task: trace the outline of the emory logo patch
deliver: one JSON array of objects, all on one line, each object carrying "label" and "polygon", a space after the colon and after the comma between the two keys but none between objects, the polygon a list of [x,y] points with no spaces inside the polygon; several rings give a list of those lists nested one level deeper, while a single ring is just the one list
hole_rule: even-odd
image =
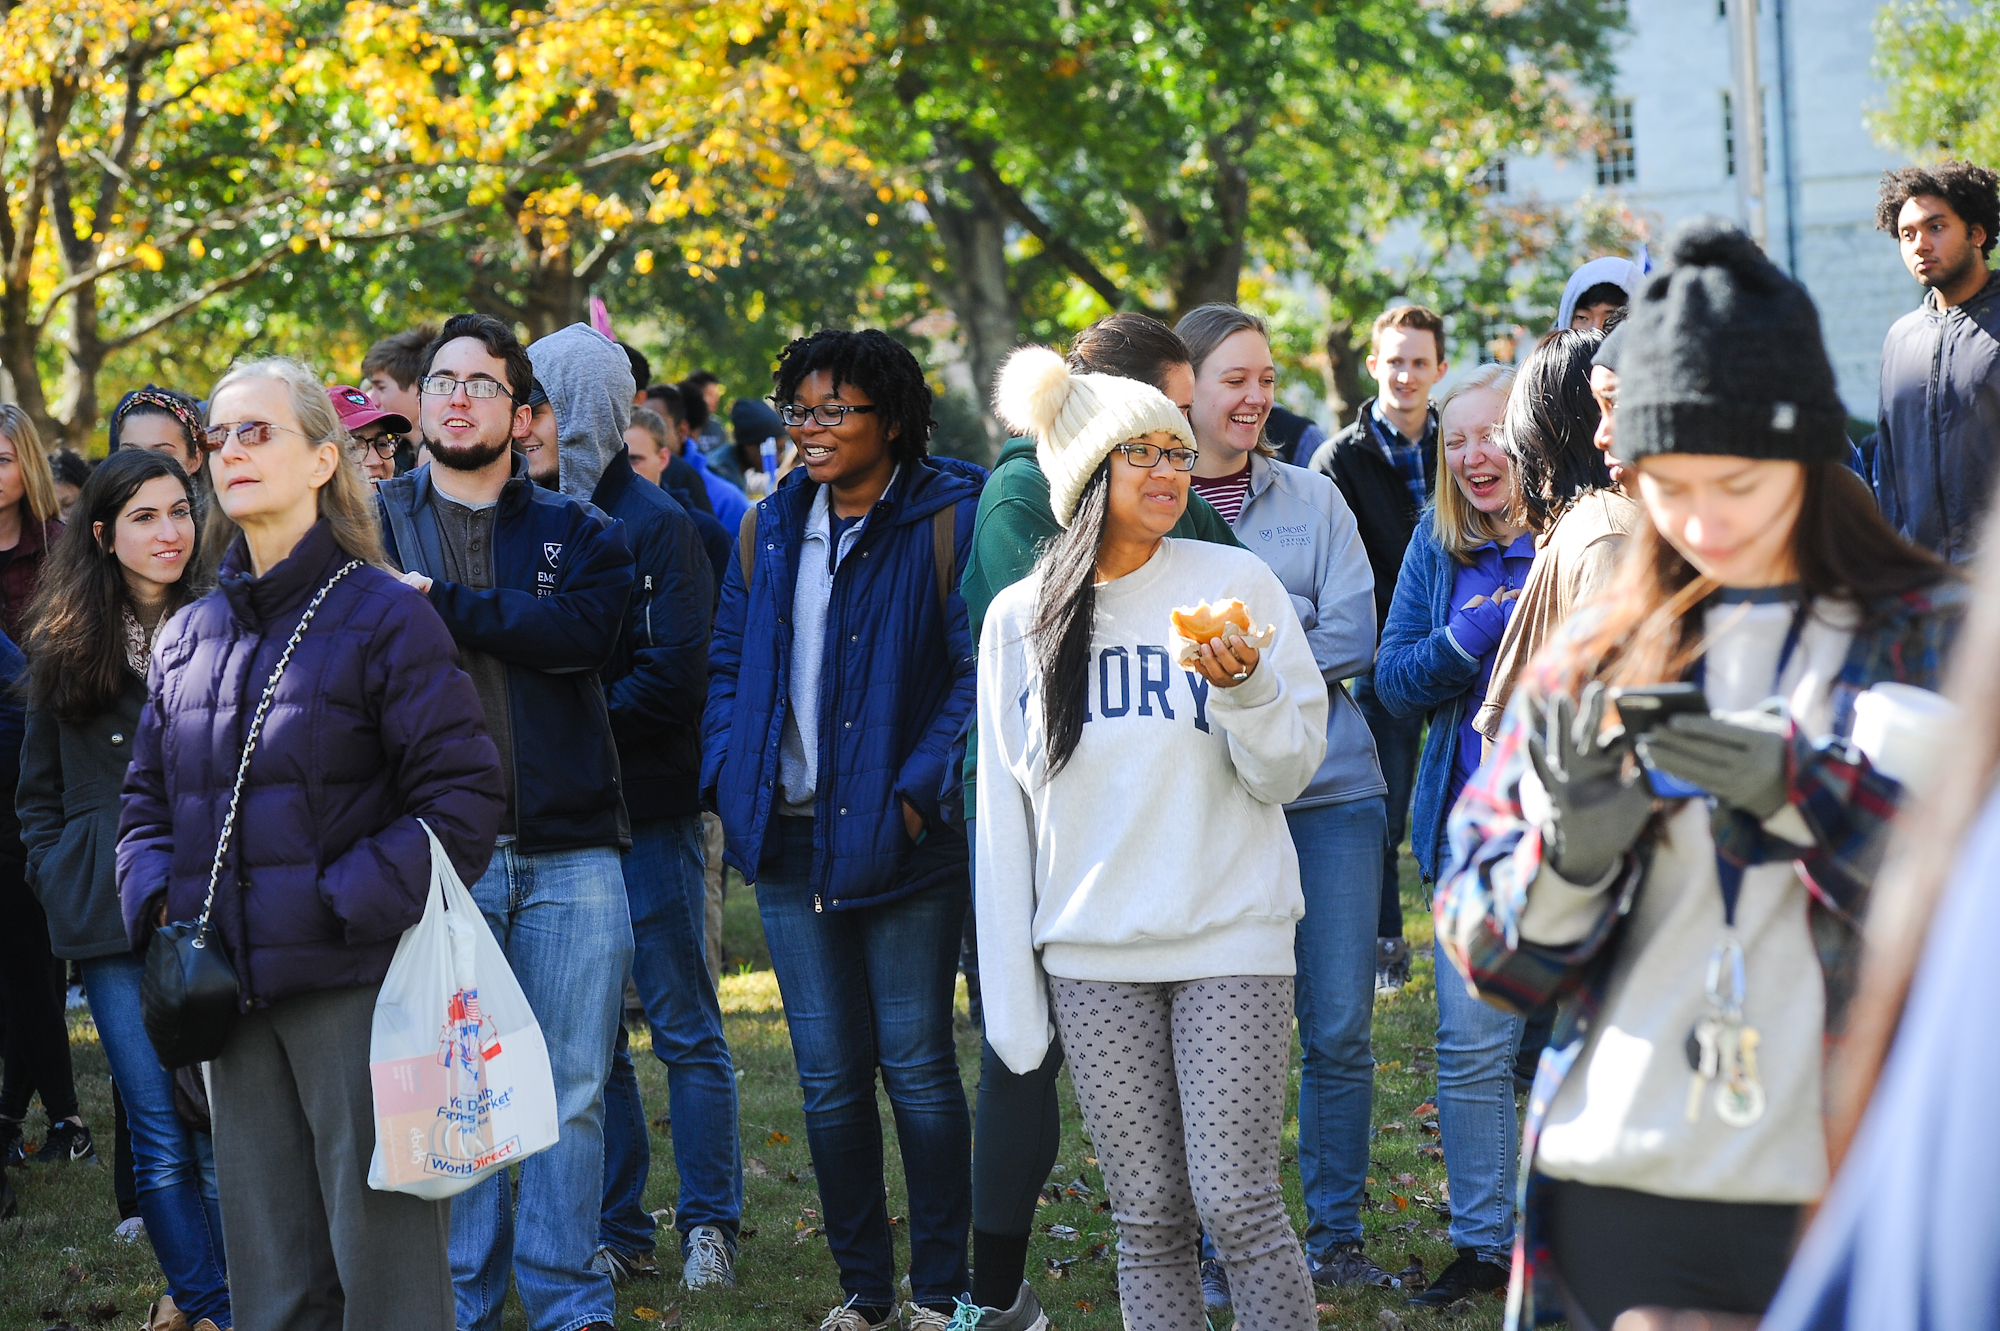
[{"label": "emory logo patch", "polygon": [[558,564],[560,555],[563,547],[561,543],[554,543],[544,542],[543,547],[544,557],[549,565],[553,568]]}]

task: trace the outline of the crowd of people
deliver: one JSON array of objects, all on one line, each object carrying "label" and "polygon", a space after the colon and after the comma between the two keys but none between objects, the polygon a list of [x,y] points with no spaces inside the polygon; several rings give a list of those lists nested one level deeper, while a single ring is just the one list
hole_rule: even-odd
[{"label": "crowd of people", "polygon": [[[1982,1326],[1992,1265],[1976,1004],[2000,687],[1981,666],[2000,639],[2000,544],[1982,543],[2000,412],[2000,180],[1956,161],[1884,176],[1880,217],[1926,295],[1888,337],[1875,432],[1853,442],[1811,298],[1737,229],[1710,218],[1677,229],[1656,268],[1603,257],[1572,276],[1555,325],[1520,360],[1451,374],[1443,315],[1401,303],[1373,322],[1367,366],[1380,391],[1333,435],[1279,407],[1271,334],[1253,312],[1209,303],[1168,324],[1132,311],[1006,360],[992,402],[1014,434],[991,469],[930,453],[934,396],[916,355],[884,331],[821,329],[783,348],[768,401],[725,397],[713,374],[656,384],[643,354],[582,323],[535,340],[472,312],[375,343],[350,387],[281,356],[240,362],[201,396],[148,385],[118,402],[102,462],[46,450],[27,415],[0,405],[0,850],[5,1168],[92,1160],[62,1017],[72,968],[112,1069],[119,1230],[148,1240],[167,1284],[152,1330],[497,1326],[510,1289],[536,1331],[611,1327],[616,1285],[674,1267],[689,1290],[733,1286],[744,1224],[736,1076],[716,994],[724,863],[753,885],[795,1059],[837,1294],[820,1331],[1048,1331],[1026,1264],[1036,1205],[1056,1160],[1066,1065],[1118,1227],[1118,1303],[1132,1331],[1194,1331],[1220,1309],[1254,1331],[1308,1331],[1320,1288],[1401,1289],[1366,1246],[1374,1001],[1411,983],[1398,874],[1405,839],[1433,907],[1438,1121],[1456,1259],[1408,1300],[1429,1309],[1505,1293],[1509,1328]],[[389,963],[430,896],[433,843],[469,888],[547,1043],[556,1143],[442,1201],[372,1187],[371,1023]],[[191,920],[228,963],[238,1000],[212,1057],[163,1058],[142,999],[150,957]],[[666,1074],[678,1190],[669,1231],[643,1206],[651,1152],[627,1023],[643,1020]],[[876,1087],[894,1113],[909,1208],[899,1277]],[[952,1010],[963,970],[983,1040],[975,1103],[960,1082]],[[1294,1111],[1304,1232],[1285,1209],[1280,1150]],[[1956,1199],[1947,1235],[1930,1191]]]}]

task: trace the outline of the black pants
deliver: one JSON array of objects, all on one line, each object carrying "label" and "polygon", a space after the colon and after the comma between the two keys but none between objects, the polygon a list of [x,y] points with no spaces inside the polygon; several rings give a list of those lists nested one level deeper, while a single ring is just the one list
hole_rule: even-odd
[{"label": "black pants", "polygon": [[1549,1234],[1569,1319],[1576,1331],[1607,1331],[1622,1311],[1647,1306],[1762,1315],[1780,1287],[1798,1232],[1801,1209],[1794,1205],[1728,1203],[1663,1197],[1629,1190],[1558,1181],[1550,1189]]},{"label": "black pants", "polygon": [[64,1011],[66,966],[52,955],[46,917],[26,883],[20,862],[0,860],[0,1002],[5,1008],[4,1081],[0,1081],[0,1117],[20,1121],[38,1092],[51,1124],[78,1114]]}]

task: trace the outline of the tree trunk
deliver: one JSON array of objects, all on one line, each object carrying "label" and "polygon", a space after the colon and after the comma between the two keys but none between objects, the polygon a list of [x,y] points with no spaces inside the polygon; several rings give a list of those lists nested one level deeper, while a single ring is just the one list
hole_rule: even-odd
[{"label": "tree trunk", "polygon": [[1322,371],[1325,381],[1325,396],[1336,430],[1356,420],[1365,393],[1361,375],[1366,350],[1354,337],[1354,324],[1351,318],[1342,318],[1331,324],[1326,337],[1326,356]]},{"label": "tree trunk", "polygon": [[946,255],[949,273],[942,290],[963,335],[968,363],[988,440],[995,453],[1007,435],[993,414],[992,397],[995,378],[1003,360],[1019,341],[1019,308],[1008,280],[1005,246],[1006,217],[1000,205],[979,175],[966,172],[947,181],[941,174],[933,179],[929,206],[932,222]]}]

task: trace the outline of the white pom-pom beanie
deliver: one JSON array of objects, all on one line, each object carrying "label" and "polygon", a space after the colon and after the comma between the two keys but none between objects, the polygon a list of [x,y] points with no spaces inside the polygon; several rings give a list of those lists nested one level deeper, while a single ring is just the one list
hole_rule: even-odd
[{"label": "white pom-pom beanie", "polygon": [[1011,428],[1035,438],[1038,462],[1049,483],[1052,511],[1059,524],[1068,527],[1087,481],[1115,446],[1158,431],[1173,434],[1184,447],[1197,447],[1190,428],[1180,410],[1158,389],[1137,380],[1096,373],[1073,374],[1059,354],[1045,347],[1027,346],[1012,353],[998,375],[995,396],[997,415]]}]

